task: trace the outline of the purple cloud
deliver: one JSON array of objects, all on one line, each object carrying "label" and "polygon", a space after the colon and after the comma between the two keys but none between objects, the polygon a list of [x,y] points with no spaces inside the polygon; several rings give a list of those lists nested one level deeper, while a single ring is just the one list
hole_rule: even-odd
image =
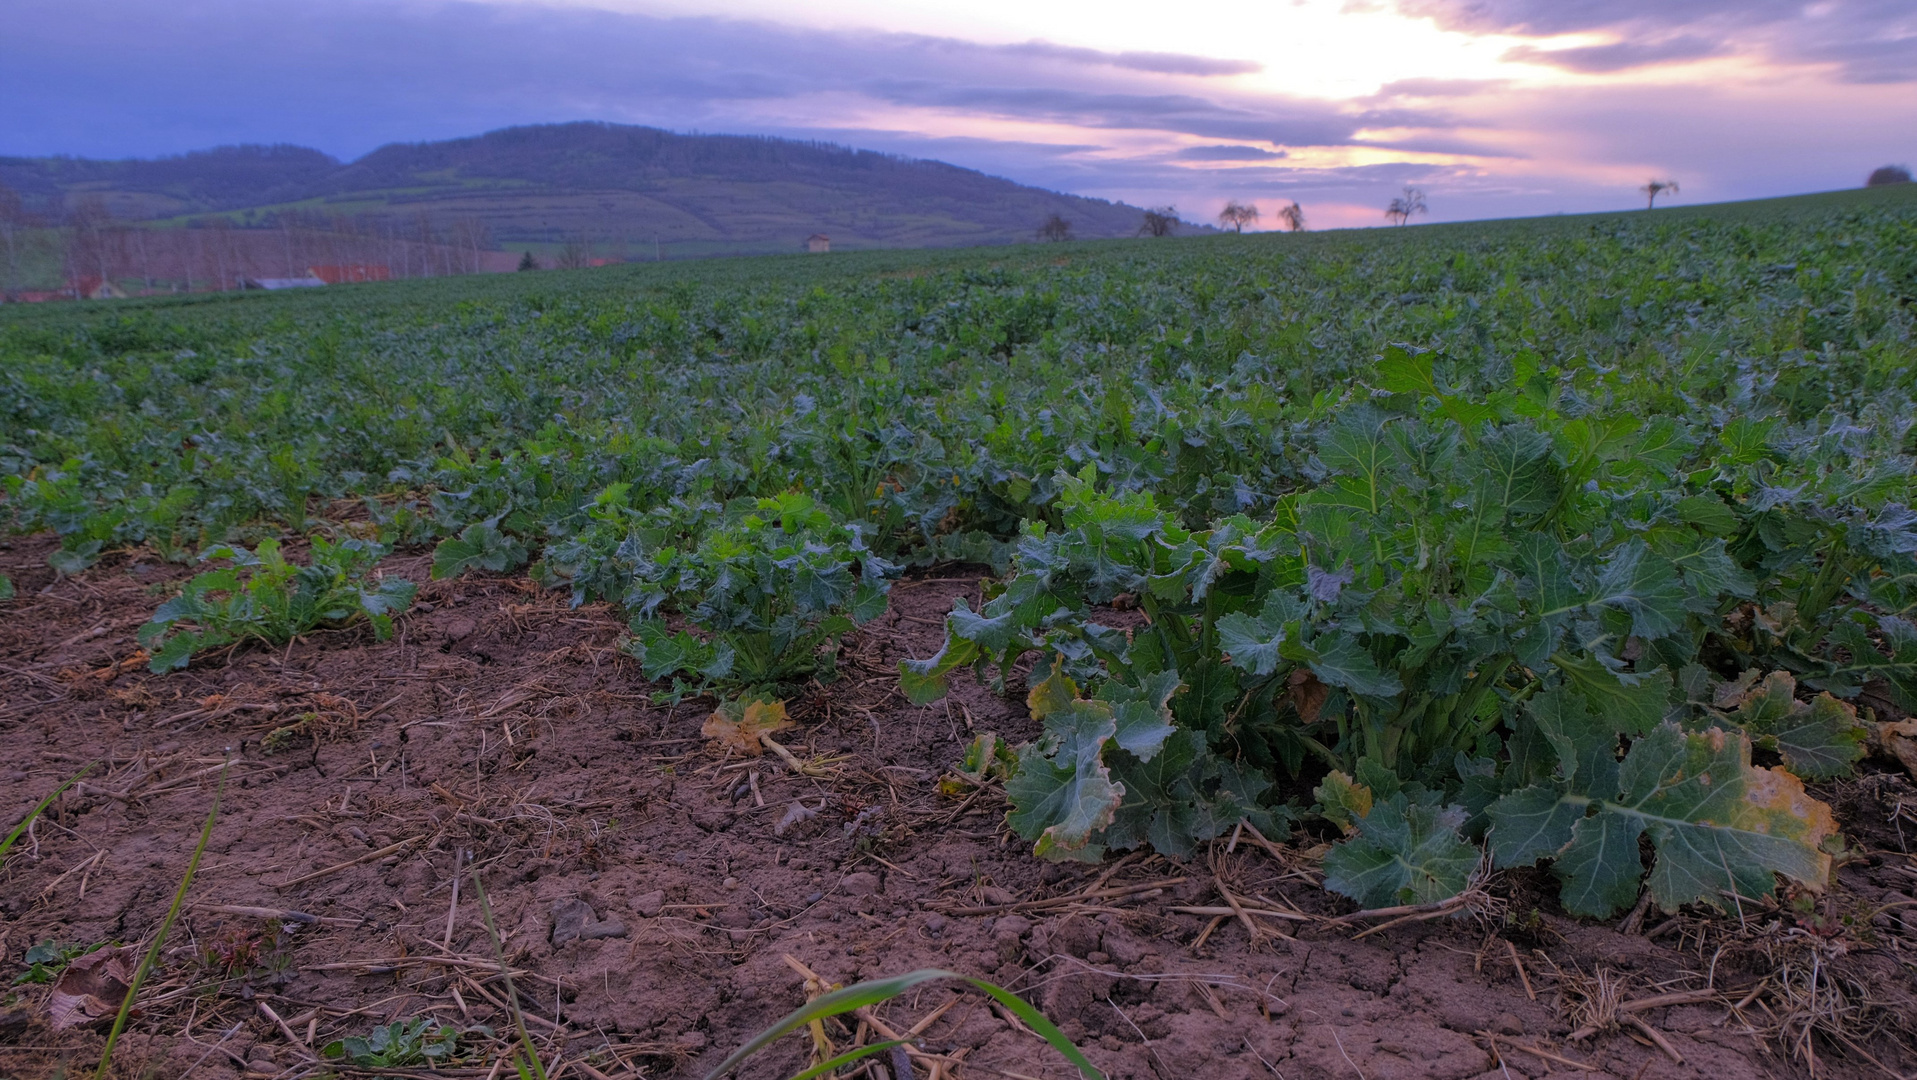
[{"label": "purple cloud", "polygon": [[1224,59],[1172,53],[1131,51],[1114,53],[1041,41],[995,46],[969,46],[973,48],[988,48],[1001,53],[1059,60],[1086,65],[1103,65],[1153,73],[1200,76],[1222,76],[1256,73],[1263,70],[1263,65],[1253,61]]},{"label": "purple cloud", "polygon": [[1177,160],[1192,161],[1265,161],[1285,158],[1289,154],[1284,150],[1274,151],[1246,145],[1211,145],[1187,147],[1173,155]]},{"label": "purple cloud", "polygon": [[1798,0],[1396,0],[1400,13],[1433,19],[1439,27],[1475,33],[1495,33],[1537,37],[1589,32],[1611,33],[1622,39],[1611,45],[1544,51],[1523,47],[1513,58],[1544,62],[1582,72],[1610,72],[1656,63],[1734,52],[1753,52],[1783,63],[1833,64],[1845,80],[1866,83],[1917,81],[1917,6],[1906,0],[1826,0],[1815,5]]},{"label": "purple cloud", "polygon": [[1547,50],[1528,45],[1515,46],[1503,54],[1504,60],[1540,63],[1586,74],[1613,72],[1660,63],[1698,59],[1721,54],[1726,50],[1722,42],[1687,34],[1681,34],[1664,40],[1647,42],[1625,41],[1611,44]]},{"label": "purple cloud", "polygon": [[1372,97],[1373,101],[1395,98],[1437,98],[1466,97],[1497,90],[1509,84],[1507,80],[1418,78],[1409,78],[1386,83]]}]

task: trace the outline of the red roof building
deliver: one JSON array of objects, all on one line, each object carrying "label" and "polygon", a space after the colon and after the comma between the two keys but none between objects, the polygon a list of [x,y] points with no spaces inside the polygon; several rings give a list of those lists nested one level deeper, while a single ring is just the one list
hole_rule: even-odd
[{"label": "red roof building", "polygon": [[308,275],[320,279],[329,285],[347,283],[385,281],[391,278],[391,268],[382,264],[344,264],[313,266],[308,268]]},{"label": "red roof building", "polygon": [[74,279],[73,288],[78,297],[92,300],[125,298],[127,294],[111,282],[96,276],[85,276]]}]

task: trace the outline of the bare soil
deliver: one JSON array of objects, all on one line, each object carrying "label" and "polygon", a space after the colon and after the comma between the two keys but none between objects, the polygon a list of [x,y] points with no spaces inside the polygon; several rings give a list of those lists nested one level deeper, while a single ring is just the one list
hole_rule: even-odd
[{"label": "bare soil", "polygon": [[[507,578],[428,583],[389,643],[361,629],[318,634],[281,649],[242,648],[154,677],[138,662],[134,634],[182,568],[123,553],[62,581],[45,566],[51,539],[31,536],[0,547],[19,596],[0,609],[0,823],[10,824],[89,760],[99,764],[22,839],[0,875],[0,979],[13,980],[34,943],[150,942],[177,888],[225,767],[221,810],[182,919],[113,1062],[117,1077],[284,1078],[321,1075],[314,1052],[336,1038],[416,1016],[489,1029],[457,1063],[384,1075],[508,1076],[504,983],[469,883],[452,888],[461,859],[483,881],[529,1022],[555,1077],[696,1077],[806,997],[794,960],[837,983],[937,966],[1001,982],[1040,1006],[1113,1078],[1537,1077],[1551,1072],[1625,1078],[1883,1076],[1917,1070],[1907,1037],[1917,1018],[1917,907],[1905,833],[1917,840],[1917,793],[1888,771],[1831,790],[1857,852],[1824,897],[1725,916],[1691,912],[1593,924],[1564,916],[1543,874],[1500,875],[1479,914],[1411,922],[1353,940],[1365,922],[1331,922],[1351,907],[1317,886],[1312,834],[1267,849],[1243,836],[1186,865],[1137,856],[1094,866],[1044,864],[1003,828],[1004,797],[991,787],[954,798],[937,787],[977,731],[1022,741],[1035,733],[1018,697],[965,683],[946,703],[914,708],[896,690],[896,660],[933,651],[953,596],[977,596],[977,577],[951,568],[899,584],[890,611],[840,656],[840,679],[796,695],[782,741],[813,775],[797,774],[775,757],[727,758],[700,736],[711,701],[656,707],[635,663],[618,653],[618,619]],[[877,1009],[882,1024],[908,1030],[949,1000],[954,1005],[923,1028],[916,1076],[1066,1078],[1071,1067],[972,991],[937,983]],[[53,1031],[43,1015],[48,986],[24,983],[0,1001],[0,1078],[90,1073],[104,1043],[103,1023]],[[794,1034],[740,1071],[746,1077],[789,1076],[809,1063],[809,1041]],[[1221,888],[1257,908],[1296,910],[1301,918],[1239,920],[1173,910],[1226,904]],[[428,557],[391,558],[386,571],[426,581]],[[1634,1011],[1617,1005],[1682,991],[1685,1001]]]}]

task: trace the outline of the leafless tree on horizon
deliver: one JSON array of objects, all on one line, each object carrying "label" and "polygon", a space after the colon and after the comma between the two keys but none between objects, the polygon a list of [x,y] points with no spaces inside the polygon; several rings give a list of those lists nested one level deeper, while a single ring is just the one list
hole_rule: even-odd
[{"label": "leafless tree on horizon", "polygon": [[1144,210],[1144,217],[1137,235],[1147,235],[1153,237],[1171,236],[1180,220],[1175,206],[1167,205]]},{"label": "leafless tree on horizon", "polygon": [[591,265],[593,248],[590,240],[582,234],[574,234],[568,238],[552,264],[558,269],[581,269]]},{"label": "leafless tree on horizon", "polygon": [[8,275],[6,281],[4,295],[9,298],[16,296],[19,290],[18,234],[21,229],[29,227],[32,221],[19,194],[9,187],[0,184],[0,238],[6,245]]},{"label": "leafless tree on horizon", "polygon": [[78,200],[67,213],[69,237],[67,248],[67,278],[76,291],[80,278],[96,276],[103,282],[112,280],[108,264],[108,232],[113,224],[113,217],[103,198],[97,195],[88,195]]},{"label": "leafless tree on horizon", "polygon": [[1235,200],[1229,200],[1217,217],[1221,225],[1232,228],[1234,232],[1241,233],[1246,225],[1255,223],[1260,217],[1260,212],[1255,204],[1241,204]]},{"label": "leafless tree on horizon", "polygon": [[1668,193],[1676,194],[1679,190],[1679,183],[1673,179],[1661,180],[1653,179],[1638,189],[1640,193],[1647,195],[1647,209],[1654,209],[1657,196]]},{"label": "leafless tree on horizon", "polygon": [[1306,231],[1306,220],[1305,215],[1299,203],[1294,200],[1288,205],[1280,209],[1277,213],[1277,217],[1290,232]]},{"label": "leafless tree on horizon", "polygon": [[1402,189],[1402,194],[1391,201],[1385,212],[1385,216],[1399,226],[1407,224],[1410,217],[1416,214],[1428,212],[1424,194],[1419,188],[1407,186]]},{"label": "leafless tree on horizon", "polygon": [[1038,229],[1036,233],[1039,240],[1046,242],[1063,242],[1073,239],[1072,223],[1057,213],[1052,213]]}]

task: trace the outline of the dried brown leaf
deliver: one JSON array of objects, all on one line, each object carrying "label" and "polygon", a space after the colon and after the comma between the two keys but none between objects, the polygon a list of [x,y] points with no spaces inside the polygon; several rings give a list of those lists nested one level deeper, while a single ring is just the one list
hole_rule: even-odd
[{"label": "dried brown leaf", "polygon": [[46,1005],[49,1024],[57,1030],[91,1023],[114,1015],[122,1005],[139,959],[131,948],[104,948],[74,959],[63,971],[54,984]]},{"label": "dried brown leaf", "polygon": [[765,749],[760,737],[791,727],[783,701],[746,701],[742,699],[722,704],[702,725],[702,735],[718,742],[721,746],[748,756],[759,756]]},{"label": "dried brown leaf", "polygon": [[1876,739],[1884,753],[1900,762],[1913,778],[1917,778],[1917,719],[1880,722],[1876,725]]},{"label": "dried brown leaf", "polygon": [[1308,670],[1301,668],[1289,675],[1287,691],[1288,697],[1304,723],[1308,725],[1316,722],[1329,693],[1329,687],[1320,681]]}]

